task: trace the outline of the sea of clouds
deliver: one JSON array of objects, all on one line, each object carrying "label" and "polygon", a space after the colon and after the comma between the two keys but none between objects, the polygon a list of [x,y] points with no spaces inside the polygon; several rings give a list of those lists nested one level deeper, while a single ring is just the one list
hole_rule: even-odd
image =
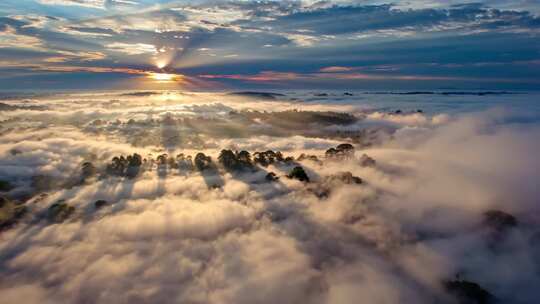
[{"label": "sea of clouds", "polygon": [[[445,288],[444,281],[457,279],[475,282],[501,303],[534,303],[540,295],[540,158],[540,123],[528,112],[502,108],[456,114],[438,112],[381,110],[352,103],[311,102],[210,93],[105,93],[6,97],[1,102],[12,106],[0,112],[0,178],[13,187],[2,195],[26,208],[26,214],[0,232],[0,303],[446,303],[457,303],[458,299]],[[164,153],[171,155],[204,152],[216,161],[221,149],[257,151],[278,150],[287,156],[297,157],[302,153],[316,155],[320,161],[304,160],[237,172],[220,169],[210,172],[164,169],[150,165],[135,178],[101,176],[80,183],[81,163],[90,162],[101,169],[115,156],[137,153],[149,158]],[[498,232],[485,224],[485,211],[500,210],[516,217],[518,225]],[[61,200],[76,210],[63,222],[52,222],[43,217],[52,204]],[[341,143],[352,143],[356,149],[354,158],[326,160],[324,151]],[[285,177],[295,165],[303,166],[312,182],[306,183]],[[326,178],[346,170],[364,181],[360,185]],[[368,154],[377,164],[367,166],[360,161],[362,154]],[[276,182],[267,182],[266,173],[274,172],[281,178]],[[96,200],[107,200],[106,206],[96,209]]]}]

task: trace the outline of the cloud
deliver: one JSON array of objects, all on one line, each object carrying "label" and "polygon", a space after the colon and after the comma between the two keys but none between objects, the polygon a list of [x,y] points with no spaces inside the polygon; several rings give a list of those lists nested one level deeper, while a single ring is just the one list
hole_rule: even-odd
[{"label": "cloud", "polygon": [[159,52],[158,51],[154,45],[140,43],[136,44],[132,44],[115,42],[106,46],[110,49],[117,52],[121,52],[130,55],[134,55],[147,54],[145,53],[152,54],[156,54]]},{"label": "cloud", "polygon": [[265,82],[270,81],[276,81],[293,80],[298,78],[300,76],[294,72],[288,73],[269,71],[264,71],[256,75],[237,75],[233,74],[229,75],[198,75],[202,78],[213,79],[217,79],[221,78],[230,79],[252,81],[261,81]]},{"label": "cloud", "polygon": [[331,67],[325,67],[320,69],[319,71],[322,72],[327,73],[344,72],[348,72],[354,69],[349,67],[333,66],[329,66]]},{"label": "cloud", "polygon": [[[2,231],[0,242],[0,290],[7,300],[24,294],[29,303],[78,303],[87,301],[144,303],[173,301],[195,303],[354,303],[359,297],[372,303],[431,302],[453,302],[441,282],[457,276],[475,282],[505,302],[528,303],[537,299],[536,287],[540,281],[537,236],[540,229],[537,200],[540,163],[534,153],[539,147],[540,126],[532,103],[520,104],[519,111],[500,109],[455,115],[437,112],[448,96],[430,96],[430,101],[421,103],[426,113],[389,113],[384,99],[377,99],[379,108],[364,110],[353,102],[337,103],[331,95],[316,101],[287,100],[291,95],[306,100],[311,92],[295,93],[274,101],[212,93],[162,92],[88,92],[64,95],[10,96],[7,102],[22,107],[38,104],[43,107],[0,112],[0,180],[8,180],[17,187],[7,195],[21,199],[28,212],[16,225]],[[253,171],[231,172],[219,167],[217,171],[198,172],[147,163],[140,175],[132,179],[107,175],[76,184],[82,162],[90,161],[100,169],[114,156],[138,153],[149,159],[150,155],[204,152],[216,159],[221,148],[257,150],[280,149],[286,155],[315,154],[322,162],[298,160],[312,180],[308,185],[284,176],[297,164],[275,164]],[[491,241],[495,233],[483,224],[483,213],[494,208],[514,215],[520,223]],[[62,201],[75,207],[75,213],[63,223],[51,223],[43,216],[54,202]],[[357,148],[355,159],[326,161],[325,150],[343,142],[352,142]],[[58,184],[40,193],[30,181],[39,174]],[[359,186],[330,178],[346,170],[364,181]],[[390,133],[368,146],[361,145],[374,129]],[[334,121],[338,112],[346,112],[358,119],[352,124],[339,124]],[[359,158],[365,153],[376,160],[375,166],[363,166]],[[196,140],[181,146],[191,136],[203,136],[209,147],[199,146]],[[281,178],[271,184],[264,178],[271,170]],[[281,126],[290,133],[267,135],[269,129],[276,131]],[[107,200],[106,206],[96,210],[94,201]],[[244,132],[217,133],[237,126]],[[493,96],[482,96],[484,103],[494,104]],[[139,136],[150,143],[134,141]],[[172,135],[177,141],[163,141]]]},{"label": "cloud", "polygon": [[76,6],[82,6],[86,7],[103,9],[106,2],[106,0],[38,0],[40,3],[48,5],[55,5]]},{"label": "cloud", "polygon": [[15,28],[11,26],[7,25],[1,33],[2,35],[0,38],[1,48],[21,48],[38,49],[42,49],[42,41],[38,38],[30,36],[18,34]]},{"label": "cloud", "polygon": [[[337,67],[330,67],[326,68],[322,68],[319,72],[311,73],[282,72],[272,71],[263,71],[257,74],[252,75],[230,74],[221,75],[215,74],[208,74],[198,75],[198,77],[206,79],[227,79],[251,82],[285,82],[293,80],[301,80],[315,83],[330,80],[336,80],[356,82],[361,81],[369,81],[394,80],[406,82],[423,81],[456,81],[481,82],[513,83],[522,82],[539,83],[535,80],[525,79],[503,78],[454,76],[436,75],[403,75],[372,73],[363,73],[355,72],[353,68]],[[385,69],[375,68],[375,72],[385,71]]]},{"label": "cloud", "polygon": [[[344,86],[358,85],[355,80],[366,78],[364,74],[384,66],[398,66],[406,68],[377,70],[385,75],[367,77],[373,82],[364,86],[370,89],[374,84],[403,88],[412,86],[404,81],[429,80],[421,83],[432,89],[447,86],[463,88],[479,86],[469,83],[485,78],[488,86],[495,86],[536,88],[537,84],[528,80],[537,78],[536,70],[511,63],[538,60],[537,48],[538,20],[533,9],[527,10],[497,1],[490,1],[477,5],[453,1],[441,4],[430,1],[397,2],[390,4],[380,1],[371,1],[361,4],[351,1],[275,1],[265,2],[243,1],[210,2],[206,1],[164,1],[158,7],[147,1],[63,0],[44,0],[28,9],[12,3],[7,17],[0,18],[0,31],[4,32],[2,56],[19,62],[18,73],[32,79],[26,83],[15,79],[5,83],[6,88],[32,83],[57,87],[69,84],[57,73],[38,73],[24,68],[24,63],[40,61],[42,52],[53,54],[62,52],[104,54],[103,58],[92,63],[97,68],[107,66],[129,68],[153,65],[156,59],[146,55],[162,49],[159,61],[167,61],[167,68],[176,69],[175,73],[194,75],[239,75],[230,77],[214,78],[214,85],[222,87],[230,85],[248,87],[254,84],[226,81],[233,78],[266,78],[255,76],[270,71],[302,75],[332,67],[362,67],[362,73],[308,83],[303,75],[280,85],[271,79],[266,86],[292,86],[331,87],[338,83]],[[86,59],[71,58],[63,61],[65,65],[90,65]],[[32,49],[41,54],[21,53],[12,49]],[[479,65],[484,62],[497,63],[500,67]],[[49,61],[62,62],[61,56],[55,55]],[[535,6],[528,2],[522,4],[528,8]],[[116,74],[120,82],[126,79]]]}]

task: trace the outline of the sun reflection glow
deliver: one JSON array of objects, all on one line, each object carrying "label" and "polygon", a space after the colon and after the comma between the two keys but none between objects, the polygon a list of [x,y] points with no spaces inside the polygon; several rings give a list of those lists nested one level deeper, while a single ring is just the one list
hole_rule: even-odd
[{"label": "sun reflection glow", "polygon": [[150,77],[155,80],[161,82],[167,82],[176,81],[180,79],[181,77],[182,76],[177,74],[161,73],[157,73],[151,72],[153,73],[149,73],[149,77]]},{"label": "sun reflection glow", "polygon": [[157,60],[156,65],[159,69],[163,69],[167,64],[166,62],[162,61],[158,61]]}]

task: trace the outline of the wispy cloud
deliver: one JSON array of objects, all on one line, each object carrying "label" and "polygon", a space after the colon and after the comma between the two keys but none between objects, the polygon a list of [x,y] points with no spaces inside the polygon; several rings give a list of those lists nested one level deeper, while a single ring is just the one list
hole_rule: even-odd
[{"label": "wispy cloud", "polygon": [[105,7],[106,0],[38,0],[38,2],[43,4],[50,5],[55,5],[76,6],[83,6],[87,7],[104,9]]},{"label": "wispy cloud", "polygon": [[460,81],[483,82],[505,82],[509,83],[518,82],[527,82],[540,84],[540,80],[506,78],[494,77],[478,77],[456,76],[424,75],[403,75],[381,74],[367,73],[349,72],[353,69],[346,70],[336,69],[324,69],[319,72],[307,73],[285,72],[265,71],[255,74],[204,74],[198,75],[198,77],[208,79],[228,79],[252,82],[286,82],[292,80],[309,80],[313,81],[336,80],[359,81],[373,81],[396,80],[415,82],[418,81]]},{"label": "wispy cloud", "polygon": [[17,30],[13,27],[7,24],[1,32],[0,30],[0,48],[22,48],[37,49],[41,49],[43,45],[42,40],[36,37],[17,33]]},{"label": "wispy cloud", "polygon": [[139,43],[134,44],[114,42],[108,45],[107,46],[108,49],[118,52],[124,53],[129,55],[152,54],[157,54],[158,52],[157,48],[153,45],[149,44]]},{"label": "wispy cloud", "polygon": [[350,67],[336,66],[331,66],[329,67],[325,67],[320,69],[320,72],[330,73],[341,72],[346,72],[351,71],[354,69]]}]

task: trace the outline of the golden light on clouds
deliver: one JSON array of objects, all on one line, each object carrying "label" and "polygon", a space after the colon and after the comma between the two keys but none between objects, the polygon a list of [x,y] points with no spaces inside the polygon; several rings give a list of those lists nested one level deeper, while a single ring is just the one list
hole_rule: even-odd
[{"label": "golden light on clouds", "polygon": [[161,73],[150,72],[149,74],[148,74],[150,78],[159,82],[168,82],[179,81],[182,79],[182,75],[177,74]]},{"label": "golden light on clouds", "polygon": [[163,69],[166,65],[167,67],[167,62],[165,61],[157,61],[156,63],[156,67],[160,69]]}]

